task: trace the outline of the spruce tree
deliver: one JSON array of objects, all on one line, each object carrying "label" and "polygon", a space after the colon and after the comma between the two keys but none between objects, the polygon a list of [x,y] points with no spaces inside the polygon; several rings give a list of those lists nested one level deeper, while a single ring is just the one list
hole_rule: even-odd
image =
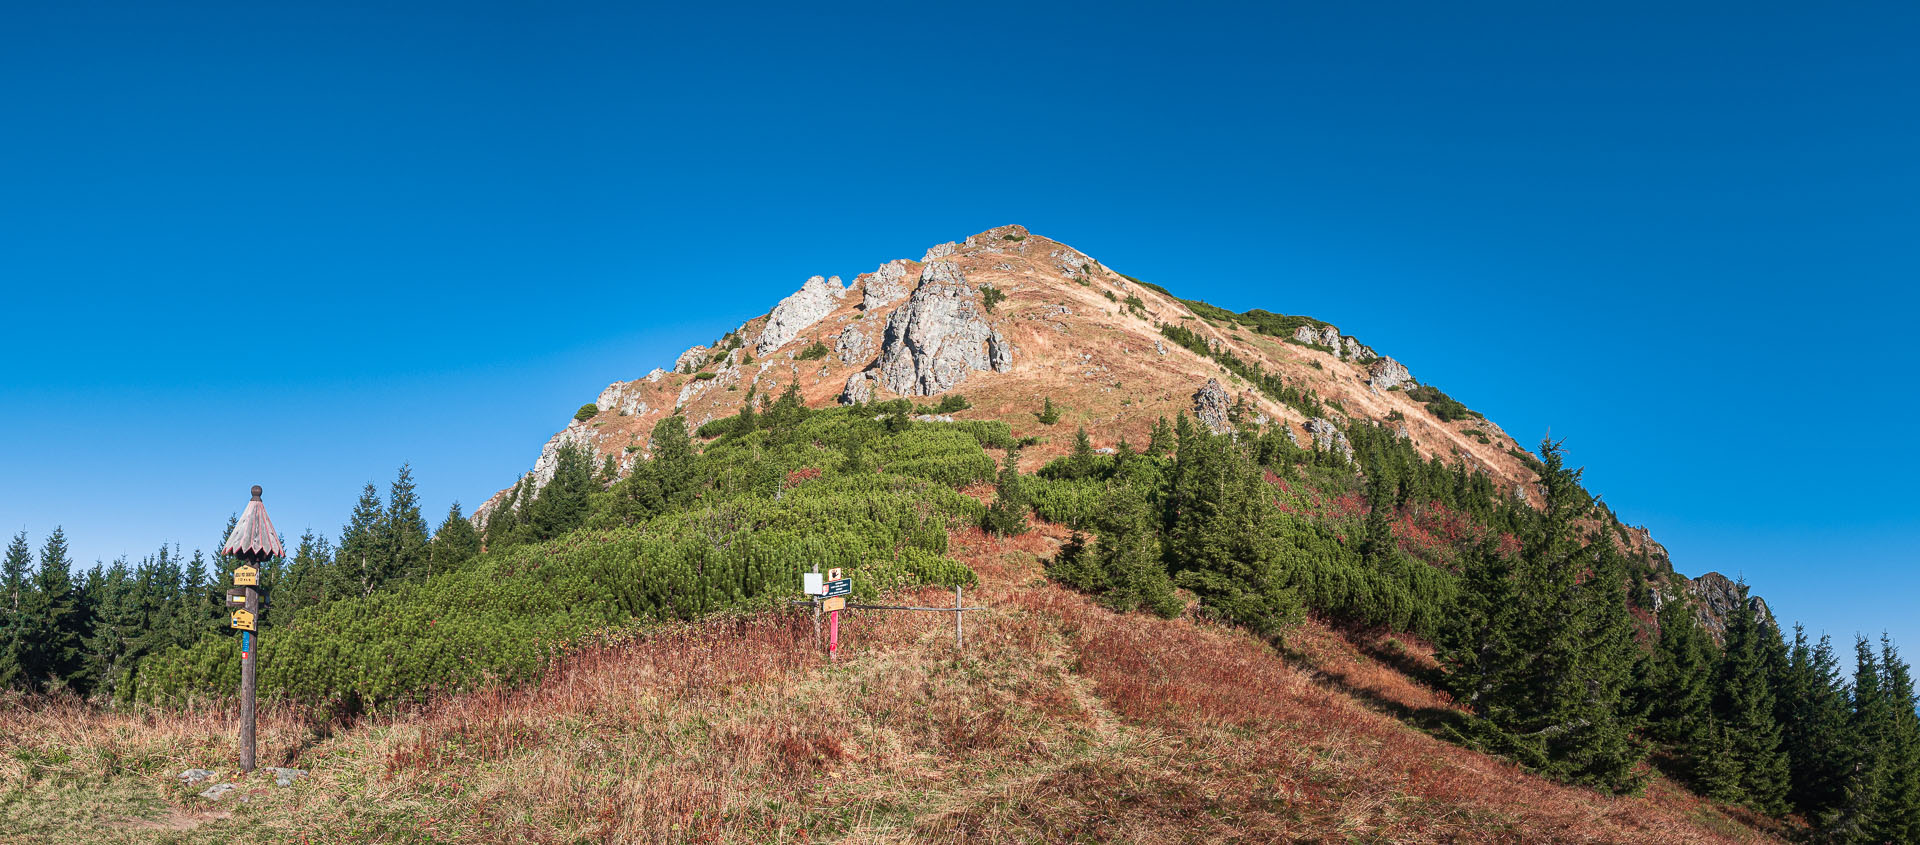
[{"label": "spruce tree", "polygon": [[384,541],[388,534],[385,524],[387,513],[374,483],[368,482],[364,487],[347,524],[343,527],[335,558],[337,576],[328,589],[329,599],[352,595],[367,596],[381,585],[390,569],[388,556],[391,546]]},{"label": "spruce tree", "polygon": [[450,507],[447,515],[436,531],[431,542],[430,554],[432,563],[431,574],[446,573],[460,566],[479,553],[480,538],[473,526],[463,515],[460,503],[456,501]]},{"label": "spruce tree", "polygon": [[1879,691],[1886,703],[1883,709],[1887,720],[1884,731],[1885,777],[1882,782],[1870,832],[1876,840],[1890,842],[1920,842],[1920,715],[1916,711],[1915,689],[1909,665],[1901,659],[1890,638],[1883,634],[1881,641]]},{"label": "spruce tree", "polygon": [[1695,620],[1691,605],[1683,594],[1664,601],[1656,618],[1660,633],[1636,687],[1636,696],[1650,738],[1671,750],[1681,776],[1696,783],[1701,779],[1710,749],[1712,724],[1710,643]]},{"label": "spruce tree", "polygon": [[0,689],[26,687],[26,626],[25,608],[31,592],[32,554],[25,530],[13,536],[0,563]]},{"label": "spruce tree", "polygon": [[386,512],[382,521],[379,535],[383,550],[377,586],[393,581],[416,578],[426,571],[428,564],[428,526],[421,512],[409,464],[402,464],[390,486]]},{"label": "spruce tree", "polygon": [[80,616],[63,529],[57,527],[42,545],[29,599],[23,605],[26,659],[23,663],[30,688],[45,689],[62,683],[80,668],[82,657],[81,640],[84,620]]},{"label": "spruce tree", "polygon": [[1172,427],[1166,417],[1160,416],[1151,432],[1149,442],[1145,453],[1157,457],[1163,457],[1171,453],[1175,445],[1174,432]]},{"label": "spruce tree", "polygon": [[1088,433],[1083,425],[1076,432],[1075,444],[1068,461],[1068,476],[1075,479],[1085,479],[1095,477],[1097,461]]},{"label": "spruce tree", "polygon": [[1060,418],[1060,414],[1052,402],[1050,396],[1044,399],[1043,408],[1037,415],[1038,421],[1046,425],[1052,425],[1058,422]]},{"label": "spruce tree", "polygon": [[1783,749],[1788,758],[1790,776],[1789,803],[1806,819],[1821,819],[1842,802],[1848,757],[1850,707],[1843,678],[1828,637],[1811,644],[1802,626],[1796,625],[1788,662],[1776,680],[1776,716],[1783,729]]},{"label": "spruce tree", "polygon": [[1879,826],[1879,813],[1883,806],[1882,797],[1892,773],[1888,771],[1892,714],[1883,687],[1884,678],[1874,651],[1866,638],[1856,636],[1856,667],[1852,687],[1852,711],[1849,723],[1849,755],[1839,803],[1818,820],[1818,830],[1827,841],[1848,843],[1877,841],[1872,837]]},{"label": "spruce tree", "polygon": [[1018,449],[1008,449],[996,481],[996,500],[988,507],[981,526],[988,532],[1002,536],[1011,536],[1023,533],[1027,530],[1027,514],[1029,506],[1017,467],[1018,459]]},{"label": "spruce tree", "polygon": [[1175,585],[1188,588],[1201,597],[1201,610],[1210,616],[1246,627],[1263,637],[1276,637],[1300,616],[1303,606],[1278,553],[1275,540],[1277,511],[1270,504],[1269,489],[1247,455],[1225,435],[1216,436],[1193,427],[1182,413],[1176,426],[1178,442],[1170,488],[1163,503],[1164,555]]},{"label": "spruce tree", "polygon": [[[484,548],[489,551],[498,551],[520,541],[520,511],[524,491],[528,484],[528,478],[523,476],[488,513],[484,525]],[[638,485],[642,473],[637,471],[622,483],[628,484],[630,489]]]},{"label": "spruce tree", "polygon": [[1484,551],[1469,567],[1462,583],[1454,627],[1441,656],[1452,677],[1450,684],[1478,717],[1472,733],[1481,746],[1507,754],[1528,767],[1562,779],[1620,792],[1635,787],[1632,769],[1640,755],[1630,738],[1634,724],[1626,691],[1631,665],[1631,625],[1626,616],[1623,563],[1609,541],[1583,542],[1576,521],[1592,512],[1593,500],[1579,484],[1580,470],[1567,468],[1560,444],[1544,440],[1540,448],[1544,508],[1525,517],[1521,551],[1511,565]]},{"label": "spruce tree", "polygon": [[1748,600],[1746,584],[1738,585],[1735,605],[1727,624],[1723,652],[1715,673],[1714,712],[1733,745],[1740,774],[1740,802],[1764,814],[1779,815],[1786,811],[1786,796],[1790,785],[1787,758],[1781,748],[1782,731],[1775,714],[1776,699],[1772,687],[1770,650],[1785,648],[1776,631],[1756,615]]},{"label": "spruce tree", "polygon": [[543,541],[558,537],[578,527],[585,521],[591,496],[595,489],[591,456],[586,447],[569,442],[557,449],[553,476],[536,496],[525,512],[525,521],[534,540]]}]

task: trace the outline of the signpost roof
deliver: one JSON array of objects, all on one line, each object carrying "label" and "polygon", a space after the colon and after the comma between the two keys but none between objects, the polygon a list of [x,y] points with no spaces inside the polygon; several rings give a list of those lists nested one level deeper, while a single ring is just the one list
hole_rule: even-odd
[{"label": "signpost roof", "polygon": [[251,562],[259,562],[284,556],[284,549],[262,502],[262,487],[254,485],[251,491],[251,498],[221,550],[222,554],[227,555]]}]

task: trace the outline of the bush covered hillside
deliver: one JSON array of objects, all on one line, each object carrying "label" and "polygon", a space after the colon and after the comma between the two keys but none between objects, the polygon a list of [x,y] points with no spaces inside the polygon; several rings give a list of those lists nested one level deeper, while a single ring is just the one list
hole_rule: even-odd
[{"label": "bush covered hillside", "polygon": [[[286,614],[268,610],[260,668],[262,693],[346,711],[494,682],[527,680],[571,644],[598,631],[740,608],[767,608],[792,595],[803,566],[842,567],[855,574],[861,596],[919,584],[971,584],[972,574],[946,556],[948,522],[976,522],[983,508],[952,487],[991,477],[992,466],[976,434],[1006,436],[991,426],[901,422],[899,413],[877,421],[846,411],[811,413],[790,396],[699,453],[691,446],[681,418],[666,418],[655,429],[660,455],[640,472],[607,486],[578,449],[566,452],[555,478],[516,513],[502,510],[486,528],[487,550],[451,571],[396,579],[369,595],[331,595]],[[158,701],[230,692],[238,678],[238,659],[229,637],[215,633],[187,647],[170,649],[143,662],[127,688],[138,698]],[[334,565],[351,568],[358,562],[340,555]]]}]

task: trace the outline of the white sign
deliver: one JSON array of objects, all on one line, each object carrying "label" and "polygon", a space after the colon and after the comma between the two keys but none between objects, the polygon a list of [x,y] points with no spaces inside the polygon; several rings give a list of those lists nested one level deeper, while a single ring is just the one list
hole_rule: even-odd
[{"label": "white sign", "polygon": [[824,577],[822,573],[815,572],[803,573],[803,593],[809,595],[821,595],[825,593]]}]

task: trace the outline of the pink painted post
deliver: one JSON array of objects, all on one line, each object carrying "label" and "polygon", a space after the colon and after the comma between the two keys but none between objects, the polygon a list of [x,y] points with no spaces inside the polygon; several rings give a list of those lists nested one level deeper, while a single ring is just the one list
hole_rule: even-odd
[{"label": "pink painted post", "polygon": [[829,651],[830,661],[835,659],[838,646],[838,621],[839,611],[836,610],[829,613]]}]

